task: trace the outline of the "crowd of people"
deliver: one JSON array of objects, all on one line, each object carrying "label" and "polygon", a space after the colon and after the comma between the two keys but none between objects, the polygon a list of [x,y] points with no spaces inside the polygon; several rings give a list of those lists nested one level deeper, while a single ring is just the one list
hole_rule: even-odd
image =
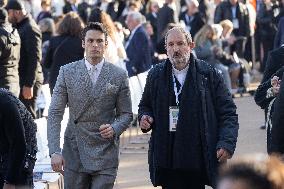
[{"label": "crowd of people", "polygon": [[[149,142],[149,167],[152,184],[166,189],[203,188],[207,185],[221,189],[231,188],[246,189],[251,188],[281,189],[284,185],[284,171],[280,160],[274,156],[262,158],[259,167],[252,164],[249,157],[226,166],[227,160],[233,157],[237,142],[239,123],[232,95],[242,90],[247,84],[245,74],[249,74],[250,62],[258,60],[260,64],[259,71],[263,73],[263,79],[255,94],[255,101],[265,112],[267,131],[267,150],[269,154],[284,152],[283,125],[284,112],[283,105],[284,85],[283,81],[284,35],[284,1],[266,0],[253,2],[238,0],[211,1],[203,0],[165,0],[163,5],[158,0],[128,0],[99,0],[91,4],[87,1],[66,0],[62,10],[64,14],[56,17],[52,11],[52,0],[41,0],[42,11],[37,15],[31,15],[26,9],[22,0],[2,0],[0,6],[0,89],[0,111],[1,136],[0,141],[0,187],[4,189],[26,187],[33,188],[31,176],[36,157],[35,134],[36,129],[33,120],[41,115],[43,110],[35,105],[42,86],[48,83],[52,97],[47,116],[47,137],[52,170],[64,174],[64,185],[66,189],[90,188],[95,189],[109,189],[113,188],[117,173],[119,158],[119,136],[133,123],[133,109],[138,105],[137,120],[143,132],[151,132],[151,138]],[[64,136],[64,147],[60,148],[61,121],[66,107],[69,107],[69,120]],[[143,92],[141,99],[133,99],[133,78],[137,78],[138,84]],[[143,80],[142,74],[147,74],[147,80]],[[139,101],[139,105],[130,102]],[[218,172],[221,165],[225,166]]]}]

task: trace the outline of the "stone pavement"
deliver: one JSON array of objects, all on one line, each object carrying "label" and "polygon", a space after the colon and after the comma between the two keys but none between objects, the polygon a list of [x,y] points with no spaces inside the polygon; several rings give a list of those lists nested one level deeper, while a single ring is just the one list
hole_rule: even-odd
[{"label": "stone pavement", "polygon": [[[121,143],[122,148],[121,149],[120,164],[118,172],[117,180],[115,185],[115,189],[154,189],[150,182],[149,175],[147,159],[147,155],[149,134],[143,134],[135,128],[133,128],[125,132],[122,138]],[[266,130],[260,130],[258,127],[264,123],[264,113],[260,108],[256,106],[254,102],[253,97],[247,96],[248,97],[236,98],[234,99],[238,108],[239,120],[240,125],[239,136],[238,140],[237,147],[234,158],[240,155],[249,153],[266,152]]]}]

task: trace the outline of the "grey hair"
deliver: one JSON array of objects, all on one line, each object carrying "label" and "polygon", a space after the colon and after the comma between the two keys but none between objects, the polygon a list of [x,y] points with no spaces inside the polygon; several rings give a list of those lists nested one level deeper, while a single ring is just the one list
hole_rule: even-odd
[{"label": "grey hair", "polygon": [[144,21],[143,16],[140,12],[132,11],[131,10],[128,14],[128,16],[132,18],[134,20],[140,22],[138,23],[142,23]]},{"label": "grey hair", "polygon": [[199,7],[199,2],[196,0],[186,0],[187,5],[189,5],[191,2],[195,7]]},{"label": "grey hair", "polygon": [[41,32],[51,32],[53,35],[55,32],[55,27],[54,20],[50,18],[45,18],[41,20],[40,20],[38,24],[40,26]]},{"label": "grey hair", "polygon": [[186,38],[186,39],[188,46],[191,42],[192,44],[192,39],[191,34],[182,27],[180,26],[176,26],[172,28],[166,33],[165,38],[165,46],[167,49],[167,39],[169,34],[173,31],[178,31],[182,33]]}]

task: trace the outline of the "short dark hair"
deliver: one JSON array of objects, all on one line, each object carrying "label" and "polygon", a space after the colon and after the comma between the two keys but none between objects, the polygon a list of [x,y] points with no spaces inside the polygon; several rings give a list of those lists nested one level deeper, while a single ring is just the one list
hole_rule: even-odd
[{"label": "short dark hair", "polygon": [[107,41],[108,35],[107,31],[105,27],[102,23],[96,22],[89,22],[87,26],[83,29],[81,35],[81,39],[84,41],[86,34],[89,30],[95,30],[99,31],[103,33],[105,37],[105,42],[106,46],[108,43],[108,39]]}]

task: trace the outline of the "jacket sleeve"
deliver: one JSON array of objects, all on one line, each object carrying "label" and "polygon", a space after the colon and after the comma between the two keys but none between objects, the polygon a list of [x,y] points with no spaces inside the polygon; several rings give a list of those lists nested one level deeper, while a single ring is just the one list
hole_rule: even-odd
[{"label": "jacket sleeve", "polygon": [[255,101],[257,105],[261,107],[263,109],[268,108],[266,107],[270,104],[268,103],[274,98],[266,98],[267,92],[267,91],[271,86],[272,88],[271,84],[271,80],[269,78],[267,81],[259,85],[255,93],[254,98]]},{"label": "jacket sleeve", "polygon": [[113,128],[115,132],[116,137],[120,136],[129,126],[133,118],[132,113],[131,98],[130,93],[128,77],[125,71],[122,78],[122,82],[119,91],[116,104],[116,112],[117,116],[115,121],[112,125]]},{"label": "jacket sleeve", "polygon": [[268,106],[270,102],[273,98],[274,97],[266,98],[267,92],[268,89],[272,87],[271,84],[271,78],[274,76],[279,76],[277,77],[281,78],[284,71],[284,67],[282,67],[275,73],[266,81],[258,86],[258,87],[255,93],[254,99],[257,105],[264,109]]},{"label": "jacket sleeve", "polygon": [[213,72],[215,78],[213,83],[215,94],[213,98],[215,99],[215,111],[218,122],[218,134],[217,149],[223,148],[227,150],[232,156],[234,152],[236,147],[236,146],[238,135],[239,124],[238,121],[238,116],[236,112],[236,106],[227,88],[221,75],[216,71]]},{"label": "jacket sleeve", "polygon": [[[138,118],[139,124],[143,115],[147,115],[153,118],[154,120],[153,111],[152,102],[153,96],[152,98],[151,90],[153,83],[152,77],[154,69],[151,69],[149,73],[148,74],[145,87],[144,88],[144,92],[143,92],[141,100],[139,104],[138,114]],[[147,132],[151,130],[151,128],[148,130],[143,130],[142,128],[142,132]]]},{"label": "jacket sleeve", "polygon": [[26,86],[31,87],[34,85],[36,77],[38,64],[40,63],[41,57],[41,33],[38,32],[31,28],[27,28],[25,32],[26,32],[26,37],[22,42],[22,46],[24,49],[25,47],[24,52],[27,53],[27,60],[25,60],[25,75],[23,83]]},{"label": "jacket sleeve", "polygon": [[61,152],[60,145],[60,139],[61,123],[65,109],[68,99],[67,89],[65,81],[64,72],[64,67],[61,67],[59,73],[58,77],[53,93],[50,106],[49,108],[47,124],[47,135],[49,151],[49,155],[55,152]]},{"label": "jacket sleeve", "polygon": [[25,156],[26,150],[26,145],[23,125],[18,109],[18,107],[12,102],[6,105],[6,111],[3,112],[4,116],[4,125],[5,134],[7,137],[9,145],[9,149],[7,167],[7,171],[4,179],[8,181],[9,183],[13,184],[17,184],[22,173],[21,171],[22,171],[21,167],[23,167],[24,163]]},{"label": "jacket sleeve", "polygon": [[[272,139],[272,145],[274,149],[271,150],[274,152],[275,152],[283,154],[284,152],[284,128],[284,124],[283,126],[284,120],[284,82],[283,82],[281,82],[280,90],[279,94],[276,98],[275,103],[274,101],[275,108],[274,106],[274,111],[272,119],[272,124],[273,126],[271,131]],[[282,80],[283,81],[284,77],[284,75],[283,73]]]}]

